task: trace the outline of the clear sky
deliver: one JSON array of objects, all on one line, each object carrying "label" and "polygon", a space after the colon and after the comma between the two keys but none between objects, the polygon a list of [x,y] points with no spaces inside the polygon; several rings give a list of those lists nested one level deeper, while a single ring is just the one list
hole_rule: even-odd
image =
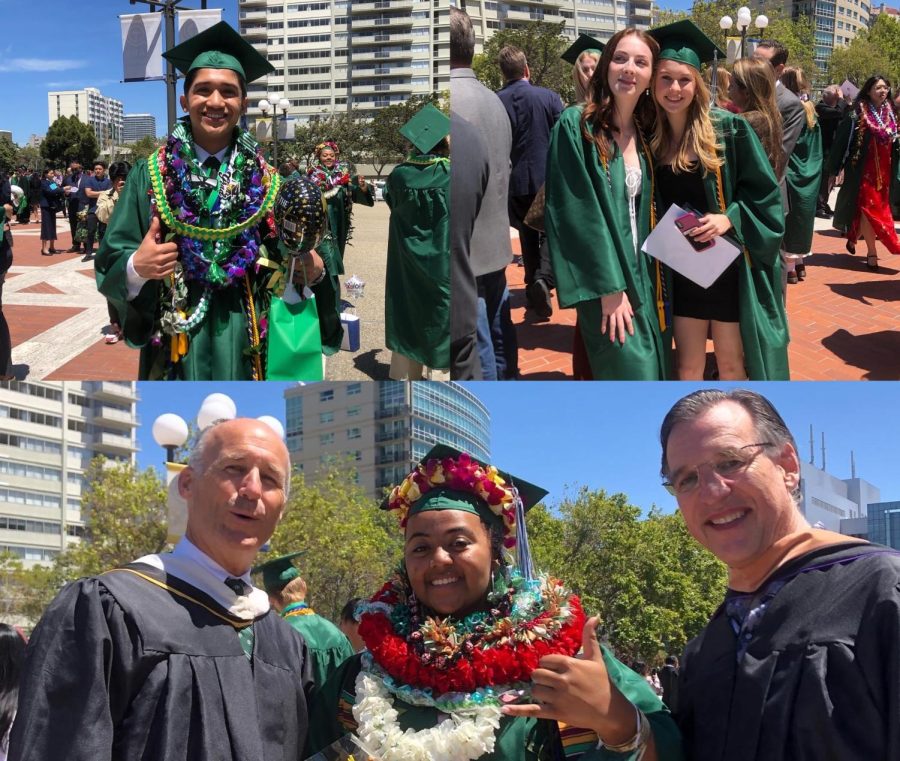
[{"label": "clear sky", "polygon": [[[495,465],[549,489],[548,503],[555,504],[566,491],[580,485],[626,494],[632,503],[647,511],[654,503],[667,512],[674,510],[674,499],[660,486],[658,427],[673,402],[690,391],[711,384],[668,383],[484,382],[464,384],[489,408],[492,418],[492,452]],[[900,429],[900,383],[781,382],[753,384],[753,388],[771,399],[795,435],[803,462],[810,460],[809,427],[814,427],[816,465],[821,466],[821,434],[825,432],[827,471],[840,478],[850,478],[850,450],[855,453],[857,475],[881,488],[882,499],[900,499],[897,434]],[[236,401],[239,415],[253,417],[268,414],[284,422],[283,391],[290,383],[139,383],[139,462],[142,467],[161,464],[165,453],[151,440],[152,421],[163,412],[174,412],[193,420],[206,394],[224,391]]]},{"label": "clear sky", "polygon": [[[166,88],[163,82],[122,83],[122,68],[120,15],[149,12],[149,6],[139,3],[132,5],[126,0],[0,0],[0,75],[3,79],[3,107],[0,111],[0,130],[12,130],[14,143],[24,145],[32,134],[45,135],[48,125],[47,92],[54,90],[66,90],[96,87],[103,95],[123,101],[124,113],[150,113],[156,117],[157,132],[160,136],[166,132]],[[237,0],[212,1],[208,7],[223,7],[223,19],[237,26]],[[200,9],[200,1],[184,0],[181,5],[189,9]]]}]

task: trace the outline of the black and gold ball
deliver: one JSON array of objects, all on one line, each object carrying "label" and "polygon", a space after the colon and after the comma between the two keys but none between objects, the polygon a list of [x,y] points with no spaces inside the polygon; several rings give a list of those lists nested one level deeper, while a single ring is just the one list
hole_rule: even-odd
[{"label": "black and gold ball", "polygon": [[327,210],[326,203],[317,185],[306,177],[298,177],[283,181],[274,206],[274,217],[281,241],[291,250],[297,252],[307,252],[316,247],[324,237],[327,227]]}]

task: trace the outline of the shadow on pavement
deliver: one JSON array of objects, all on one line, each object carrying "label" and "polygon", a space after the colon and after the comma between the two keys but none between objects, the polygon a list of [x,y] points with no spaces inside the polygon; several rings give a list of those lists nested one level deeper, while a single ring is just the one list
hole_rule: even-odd
[{"label": "shadow on pavement", "polygon": [[869,380],[900,380],[900,331],[883,331],[857,336],[855,336],[842,328],[822,340],[822,345],[847,364],[866,371],[865,378]]},{"label": "shadow on pavement", "polygon": [[[863,304],[869,305],[881,302],[893,302],[900,301],[900,289],[896,280],[884,280],[853,283],[836,283],[829,286],[835,294],[858,301]],[[900,357],[897,362],[900,363]]]},{"label": "shadow on pavement", "polygon": [[533,330],[524,331],[518,330],[518,343],[519,349],[538,349],[550,346],[557,347],[563,347],[567,352],[571,353],[574,337],[574,326],[544,321],[534,321],[526,320],[526,323],[532,326]]},{"label": "shadow on pavement", "polygon": [[378,361],[377,355],[382,349],[372,349],[353,357],[353,363],[355,368],[366,375],[373,380],[385,380],[389,379],[389,365],[383,362]]}]

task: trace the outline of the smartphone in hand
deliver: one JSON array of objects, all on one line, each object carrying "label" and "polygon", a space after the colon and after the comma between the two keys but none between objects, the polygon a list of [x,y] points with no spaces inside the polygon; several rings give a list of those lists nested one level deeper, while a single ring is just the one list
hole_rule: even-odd
[{"label": "smartphone in hand", "polygon": [[691,246],[697,251],[702,251],[714,246],[714,240],[703,242],[699,242],[692,237],[686,234],[688,230],[692,229],[700,225],[699,218],[700,214],[692,210],[676,218],[674,222],[676,226],[682,233]]}]

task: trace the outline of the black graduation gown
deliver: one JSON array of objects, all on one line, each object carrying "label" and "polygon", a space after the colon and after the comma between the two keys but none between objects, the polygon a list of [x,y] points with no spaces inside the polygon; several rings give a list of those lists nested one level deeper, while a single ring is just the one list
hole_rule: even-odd
[{"label": "black graduation gown", "polygon": [[900,757],[900,553],[877,545],[854,543],[816,550],[788,562],[770,577],[789,580],[769,603],[740,663],[736,661],[736,637],[722,605],[703,632],[688,644],[680,669],[678,720],[687,758],[699,761],[883,761]]},{"label": "black graduation gown", "polygon": [[305,644],[301,636],[272,610],[254,620],[253,664],[242,649],[233,618],[202,591],[149,566],[135,563],[127,567],[157,580],[158,584],[123,569],[68,584],[46,610],[27,648],[17,715],[10,745],[10,761],[239,761],[296,761],[301,758],[308,727],[308,696],[313,688]]}]

